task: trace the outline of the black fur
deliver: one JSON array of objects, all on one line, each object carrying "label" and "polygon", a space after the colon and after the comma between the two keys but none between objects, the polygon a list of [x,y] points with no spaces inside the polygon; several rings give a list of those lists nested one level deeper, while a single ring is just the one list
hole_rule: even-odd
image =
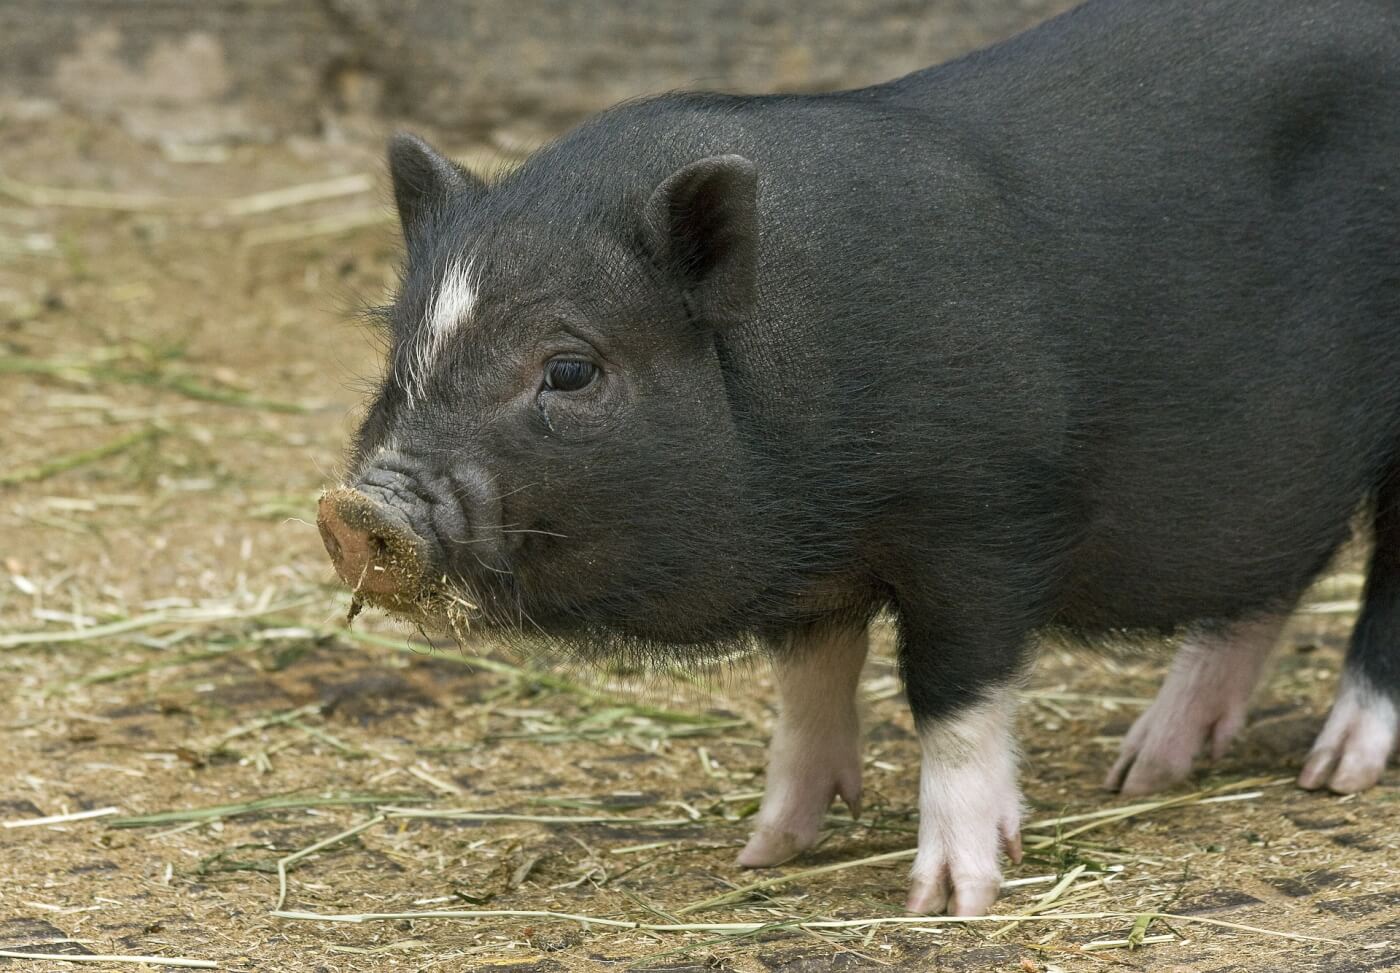
[{"label": "black fur", "polygon": [[[1086,633],[1216,623],[1291,604],[1341,543],[1359,506],[1379,497],[1378,546],[1354,657],[1384,690],[1400,691],[1400,532],[1395,479],[1400,457],[1400,7],[1388,0],[1095,0],[1026,34],[963,59],[871,88],[816,96],[669,95],[616,107],[561,138],[489,188],[431,184],[445,164],[395,143],[395,184],[412,247],[393,317],[395,356],[360,438],[354,475],[402,506],[489,624],[585,641],[596,650],[701,658],[833,617],[896,611],[911,706],[921,720],[944,715],[1022,668],[1031,634],[1048,625]],[[445,267],[470,255],[480,298],[411,408],[399,379]],[[541,392],[543,364],[554,355],[589,358],[603,373],[584,393]],[[402,472],[385,475],[372,451],[392,434]]]}]

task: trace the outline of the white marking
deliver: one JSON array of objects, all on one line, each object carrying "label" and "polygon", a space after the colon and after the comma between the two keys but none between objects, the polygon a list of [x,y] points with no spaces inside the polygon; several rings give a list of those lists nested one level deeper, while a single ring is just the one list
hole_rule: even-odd
[{"label": "white marking", "polygon": [[788,655],[774,661],[780,711],[769,750],[765,791],[752,836],[737,859],[745,867],[773,866],[788,860],[815,843],[833,797],[840,796],[856,815],[860,809],[861,769],[859,721],[855,700],[858,679],[869,647],[866,630],[834,631],[787,647]]},{"label": "white marking", "polygon": [[948,720],[924,726],[919,738],[922,750],[918,849],[912,869],[912,887],[906,907],[916,913],[984,914],[997,897],[1001,883],[999,854],[1004,847],[1015,861],[1020,859],[1021,798],[1016,779],[1016,751],[1012,735],[1015,695],[1007,686]]},{"label": "white marking", "polygon": [[1213,760],[1224,756],[1231,740],[1244,725],[1251,694],[1273,650],[1287,615],[1272,615],[1236,623],[1222,632],[1196,634],[1187,640],[1176,653],[1171,668],[1153,703],[1135,722],[1122,742],[1120,755],[1105,781],[1106,786],[1129,796],[1145,795],[1172,785],[1189,775],[1195,757],[1208,746]]},{"label": "white marking", "polygon": [[1400,713],[1393,698],[1377,689],[1363,676],[1349,670],[1344,673],[1337,699],[1300,773],[1298,785],[1311,790],[1325,786],[1337,793],[1347,794],[1367,789],[1379,781],[1400,734]]},{"label": "white marking", "polygon": [[407,381],[400,378],[411,408],[416,399],[424,397],[427,382],[451,335],[469,320],[476,304],[478,281],[470,259],[460,259],[449,264],[429,305],[406,357]]}]

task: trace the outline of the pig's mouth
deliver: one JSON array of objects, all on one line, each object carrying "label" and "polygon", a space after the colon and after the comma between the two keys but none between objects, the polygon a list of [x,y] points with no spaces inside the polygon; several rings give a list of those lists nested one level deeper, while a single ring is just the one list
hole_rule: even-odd
[{"label": "pig's mouth", "polygon": [[[532,595],[540,586],[520,577],[527,560],[497,556],[484,561],[479,548],[465,548],[482,569],[465,577],[451,565],[443,540],[456,540],[462,525],[450,520],[445,530],[391,480],[370,478],[326,490],[319,500],[318,527],[337,574],[352,593],[350,619],[365,605],[372,605],[429,630],[444,632],[462,642],[483,635],[540,656],[589,660],[622,659],[634,664],[649,664],[662,657],[669,664],[705,663],[750,653],[755,644],[747,628],[698,625],[697,630],[641,625],[646,622],[665,621],[666,613],[612,601],[550,589],[547,596]],[[463,537],[464,542],[489,539],[493,528],[485,527],[486,537]],[[706,621],[723,622],[727,613],[717,613]],[[700,615],[692,611],[681,616],[689,622]]]}]

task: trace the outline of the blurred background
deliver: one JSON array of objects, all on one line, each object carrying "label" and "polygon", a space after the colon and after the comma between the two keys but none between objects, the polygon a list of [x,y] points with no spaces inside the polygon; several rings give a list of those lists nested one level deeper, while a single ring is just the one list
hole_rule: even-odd
[{"label": "blurred background", "polygon": [[508,142],[544,135],[621,99],[677,88],[765,91],[808,91],[874,83],[914,70],[1015,32],[1070,4],[1060,0],[869,0],[636,2],[472,0],[8,0],[0,9],[0,82],[11,96],[45,99],[82,115],[112,119],[135,138],[171,145],[218,145],[291,136],[340,137],[348,122],[427,123],[465,138]]}]

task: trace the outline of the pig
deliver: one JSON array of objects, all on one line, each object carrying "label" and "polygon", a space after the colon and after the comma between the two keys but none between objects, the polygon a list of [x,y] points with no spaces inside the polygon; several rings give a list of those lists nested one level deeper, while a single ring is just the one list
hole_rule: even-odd
[{"label": "pig", "polygon": [[887,611],[897,630],[897,661],[921,749],[918,843],[906,908],[917,913],[984,914],[999,893],[1001,853],[1020,859],[1015,704],[1040,634],[1174,636],[1182,641],[1159,696],[1128,733],[1107,784],[1131,796],[1179,782],[1202,750],[1219,755],[1245,720],[1247,701],[1293,605],[1365,516],[1374,538],[1369,575],[1335,703],[1297,780],[1305,788],[1350,793],[1375,785],[1396,742],[1400,673],[1400,8],[1390,0],[1094,0],[1028,32],[969,56],[869,88],[814,95],[665,94],[605,110],[488,183],[409,134],[393,138],[387,157],[406,250],[400,289],[383,314],[391,347],[340,484],[321,499],[319,526],[338,573],[361,600],[484,637],[540,641],[583,658],[685,666],[760,651],[772,662],[779,703],[762,804],[739,864],[771,867],[810,847],[835,796],[859,809],[862,765],[855,697],[872,618]]}]

